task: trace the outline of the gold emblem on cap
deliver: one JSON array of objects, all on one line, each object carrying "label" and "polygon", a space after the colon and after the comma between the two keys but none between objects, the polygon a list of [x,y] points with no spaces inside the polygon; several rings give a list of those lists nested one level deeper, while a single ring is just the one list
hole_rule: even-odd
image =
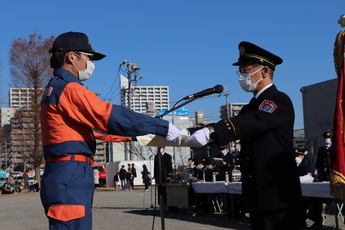
[{"label": "gold emblem on cap", "polygon": [[245,49],[242,45],[239,50],[240,57],[241,56],[245,54]]}]

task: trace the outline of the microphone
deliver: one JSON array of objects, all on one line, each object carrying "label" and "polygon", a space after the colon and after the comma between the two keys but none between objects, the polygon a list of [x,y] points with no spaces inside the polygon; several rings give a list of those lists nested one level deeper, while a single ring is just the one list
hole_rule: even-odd
[{"label": "microphone", "polygon": [[223,89],[223,86],[221,85],[217,85],[212,88],[206,89],[197,93],[184,97],[183,99],[199,98],[216,93],[222,93]]}]

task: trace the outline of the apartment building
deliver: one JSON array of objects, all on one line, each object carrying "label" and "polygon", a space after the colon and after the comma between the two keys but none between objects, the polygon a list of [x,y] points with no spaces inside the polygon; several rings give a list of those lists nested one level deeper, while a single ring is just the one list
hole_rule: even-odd
[{"label": "apartment building", "polygon": [[[152,113],[153,110],[168,110],[170,106],[169,105],[169,86],[131,86],[129,90],[129,82],[127,78],[121,75],[120,80],[121,93],[120,100],[121,105],[125,106],[136,112],[145,114],[148,113]],[[129,102],[130,99],[130,104]]]}]

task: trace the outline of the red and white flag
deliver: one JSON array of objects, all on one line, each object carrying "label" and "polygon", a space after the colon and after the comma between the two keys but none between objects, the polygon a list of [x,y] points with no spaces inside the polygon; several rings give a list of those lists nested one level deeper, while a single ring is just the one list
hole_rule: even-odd
[{"label": "red and white flag", "polygon": [[334,46],[334,63],[338,78],[338,87],[337,92],[335,112],[333,124],[332,144],[330,158],[330,185],[331,195],[338,199],[343,203],[345,203],[345,131],[345,83],[344,79],[345,75],[344,72],[345,62],[344,55],[345,49],[344,45],[345,41],[345,31],[340,31],[337,36]]}]

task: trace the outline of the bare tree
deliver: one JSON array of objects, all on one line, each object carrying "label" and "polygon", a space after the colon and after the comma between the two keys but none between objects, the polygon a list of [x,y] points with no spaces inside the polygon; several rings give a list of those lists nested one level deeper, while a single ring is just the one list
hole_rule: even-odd
[{"label": "bare tree", "polygon": [[151,158],[149,157],[155,155],[156,147],[142,146],[137,142],[133,142],[132,149],[133,152],[131,153],[134,155],[138,158],[142,160],[146,160]]},{"label": "bare tree", "polygon": [[[1,148],[0,153],[0,168],[4,168],[3,164],[6,165],[7,165],[6,146],[8,139],[8,135],[6,135],[6,127],[3,127],[3,124],[1,124],[0,129],[0,144]],[[4,99],[3,90],[0,90],[0,108],[4,103]],[[4,86],[3,85],[3,83],[1,79],[2,75],[1,69],[3,68],[2,63],[0,58],[0,85]]]},{"label": "bare tree", "polygon": [[[43,90],[44,87],[52,75],[52,70],[50,67],[50,56],[49,51],[55,38],[53,35],[48,38],[44,38],[35,32],[35,33],[28,36],[28,38],[20,38],[13,40],[10,53],[10,63],[11,67],[10,72],[13,87],[20,88],[27,88],[32,89],[30,92],[30,101],[24,105],[20,105],[16,114],[15,119],[20,123],[13,129],[17,129],[17,133],[21,133],[22,139],[17,139],[23,144],[20,153],[25,161],[29,162],[35,169],[36,180],[39,181],[40,171],[40,167],[44,162],[41,144],[40,110],[40,103]],[[11,142],[11,149],[13,146]]]},{"label": "bare tree", "polygon": [[178,165],[183,168],[187,163],[190,156],[189,148],[183,147],[175,147],[175,157],[179,159],[177,160],[176,158],[176,161],[179,161],[177,165],[175,161],[176,167]]},{"label": "bare tree", "polygon": [[[1,90],[0,91],[0,105],[4,105],[5,101],[5,97],[3,93],[5,91]],[[4,86],[2,85],[4,85],[2,79],[2,72],[3,66],[0,58],[0,85]]]}]

